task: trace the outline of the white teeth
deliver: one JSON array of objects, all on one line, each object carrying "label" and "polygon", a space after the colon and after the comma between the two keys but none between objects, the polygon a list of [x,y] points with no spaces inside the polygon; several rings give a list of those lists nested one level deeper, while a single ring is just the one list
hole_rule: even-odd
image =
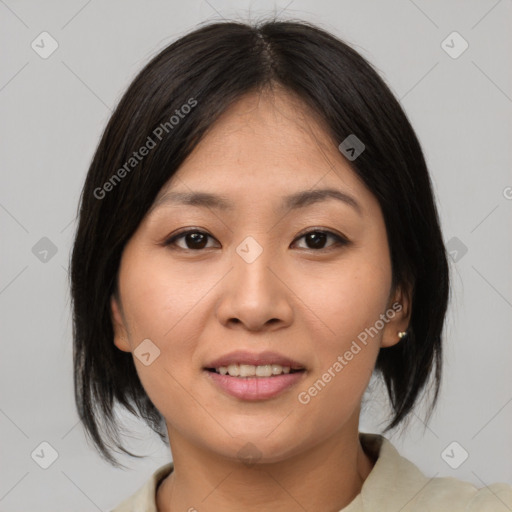
[{"label": "white teeth", "polygon": [[273,364],[271,366],[273,376],[274,375],[279,375],[282,371],[282,367],[281,365]]},{"label": "white teeth", "polygon": [[261,377],[269,377],[273,375],[272,366],[270,365],[264,365],[260,366],[257,366],[255,372],[256,372],[256,376]]},{"label": "white teeth", "polygon": [[239,365],[235,364],[232,364],[227,367],[227,372],[228,372],[230,376],[239,376],[240,372]]},{"label": "white teeth", "polygon": [[252,365],[241,364],[239,367],[239,376],[242,377],[248,377],[255,376],[256,374],[256,367]]},{"label": "white teeth", "polygon": [[216,372],[222,375],[228,374],[233,377],[270,377],[274,375],[289,374],[292,368],[286,366],[282,366],[278,364],[264,365],[257,365],[259,366],[244,364],[231,364],[226,367],[224,366],[215,368]]}]

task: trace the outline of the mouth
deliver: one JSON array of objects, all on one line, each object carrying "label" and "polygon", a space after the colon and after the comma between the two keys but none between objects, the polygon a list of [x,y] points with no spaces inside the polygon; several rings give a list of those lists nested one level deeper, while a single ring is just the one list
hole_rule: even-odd
[{"label": "mouth", "polygon": [[253,365],[249,364],[235,363],[227,366],[220,366],[213,368],[205,368],[206,371],[220,375],[244,379],[251,378],[270,378],[278,376],[304,372],[305,368],[297,367],[293,368],[289,366],[284,366],[280,364]]},{"label": "mouth", "polygon": [[250,401],[267,400],[278,396],[295,386],[307,375],[307,368],[300,363],[289,358],[273,352],[265,352],[258,354],[241,351],[237,351],[212,361],[203,368],[204,373],[216,390],[243,401]]}]

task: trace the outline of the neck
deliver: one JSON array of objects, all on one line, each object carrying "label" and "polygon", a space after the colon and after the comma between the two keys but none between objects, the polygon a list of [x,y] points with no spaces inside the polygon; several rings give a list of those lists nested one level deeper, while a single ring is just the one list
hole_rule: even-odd
[{"label": "neck", "polygon": [[227,459],[203,450],[190,444],[176,432],[169,432],[174,463],[174,471],[160,485],[157,492],[157,512],[193,511],[210,512],[221,510],[227,512],[243,510],[248,512],[265,510],[288,512],[310,510],[322,510],[337,511],[348,505],[358,494],[374,463],[365,453],[360,443],[357,426],[349,432],[341,432],[308,450],[280,462],[246,465],[237,460]]}]

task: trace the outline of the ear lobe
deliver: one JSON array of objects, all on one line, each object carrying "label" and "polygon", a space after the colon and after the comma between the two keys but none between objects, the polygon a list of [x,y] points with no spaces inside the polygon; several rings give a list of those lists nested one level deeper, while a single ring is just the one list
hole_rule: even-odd
[{"label": "ear lobe", "polygon": [[[389,303],[386,315],[389,319],[384,328],[381,343],[381,348],[391,347],[402,341],[398,334],[405,331],[409,328],[411,312],[411,292],[410,287],[406,290],[399,286]],[[402,342],[407,343],[407,337]]]},{"label": "ear lobe", "polygon": [[114,333],[114,343],[117,348],[123,351],[127,352],[131,352],[131,348],[128,342],[127,331],[124,324],[124,321],[120,306],[119,305],[117,300],[113,294],[110,299],[111,313],[111,317]]}]

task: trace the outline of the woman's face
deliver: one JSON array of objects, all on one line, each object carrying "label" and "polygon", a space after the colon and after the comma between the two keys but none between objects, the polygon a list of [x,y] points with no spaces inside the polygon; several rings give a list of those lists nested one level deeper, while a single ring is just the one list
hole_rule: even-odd
[{"label": "woman's face", "polygon": [[[117,348],[134,353],[135,366],[149,398],[166,419],[171,445],[178,437],[201,449],[230,458],[254,457],[271,462],[285,459],[358,428],[360,401],[371,376],[380,347],[397,343],[397,332],[406,328],[408,306],[404,296],[391,290],[391,265],[385,226],[378,202],[357,177],[335,145],[296,100],[281,92],[272,97],[250,94],[228,109],[164,188],[123,252],[119,277],[119,301],[111,299]],[[188,203],[185,198],[204,193]]]}]

